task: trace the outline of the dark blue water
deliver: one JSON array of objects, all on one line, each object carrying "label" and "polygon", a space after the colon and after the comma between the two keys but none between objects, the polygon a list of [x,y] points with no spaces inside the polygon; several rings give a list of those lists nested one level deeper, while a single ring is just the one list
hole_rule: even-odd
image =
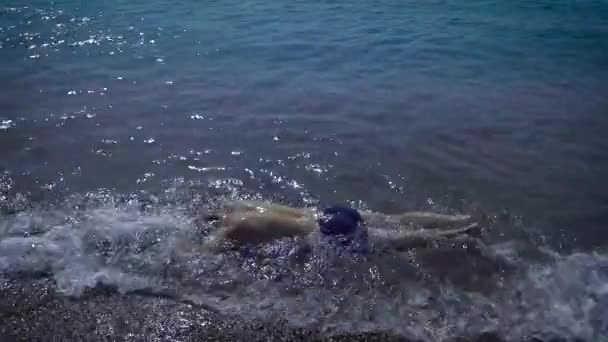
[{"label": "dark blue water", "polygon": [[[487,245],[524,243],[534,251],[539,245],[562,254],[541,278],[560,288],[538,294],[527,278],[518,280],[530,298],[549,298],[557,291],[570,301],[572,294],[606,301],[606,274],[599,276],[608,243],[608,137],[608,2],[587,0],[563,1],[295,1],[152,1],[59,1],[3,1],[0,10],[0,167],[4,172],[3,207],[35,207],[53,204],[65,216],[76,216],[84,198],[154,195],[170,210],[158,220],[187,229],[174,209],[191,198],[222,196],[238,197],[248,194],[293,204],[352,201],[356,205],[386,212],[413,209],[474,212],[488,217]],[[531,314],[541,322],[587,337],[600,332],[590,310],[578,301],[565,305],[585,313],[547,313],[541,309],[502,307],[496,317],[520,317],[510,324],[525,332]],[[7,232],[40,229],[38,221],[56,222],[39,209],[28,209],[29,220],[4,225]],[[132,218],[110,215],[105,225],[122,229],[140,216],[131,212]],[[563,274],[587,267],[596,278],[561,279]],[[484,298],[490,303],[504,302],[510,293]],[[434,311],[459,310],[447,303],[441,310],[431,305]],[[398,322],[404,313],[398,309],[392,315]],[[435,317],[434,325],[452,324]]]}]

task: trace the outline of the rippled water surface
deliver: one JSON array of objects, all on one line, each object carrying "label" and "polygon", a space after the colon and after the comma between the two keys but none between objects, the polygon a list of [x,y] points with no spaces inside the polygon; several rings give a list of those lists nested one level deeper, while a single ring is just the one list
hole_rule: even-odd
[{"label": "rippled water surface", "polygon": [[[84,289],[104,282],[125,291],[144,289],[161,293],[181,293],[180,298],[217,310],[252,316],[281,314],[297,325],[320,324],[328,330],[387,329],[431,340],[492,329],[516,338],[543,331],[595,340],[608,334],[607,224],[608,220],[608,97],[608,3],[604,1],[304,1],[124,1],[76,2],[62,1],[4,1],[0,6],[0,181],[0,270],[7,276],[24,273],[51,274],[65,293],[78,296]],[[215,256],[180,255],[180,241],[199,239],[201,226],[194,221],[196,214],[226,198],[272,199],[294,205],[314,205],[348,201],[358,207],[388,212],[416,209],[474,213],[488,226],[477,244],[449,244],[398,255],[375,255],[360,259],[329,253],[295,266],[281,256],[293,243],[285,240],[248,256],[238,253]]]}]

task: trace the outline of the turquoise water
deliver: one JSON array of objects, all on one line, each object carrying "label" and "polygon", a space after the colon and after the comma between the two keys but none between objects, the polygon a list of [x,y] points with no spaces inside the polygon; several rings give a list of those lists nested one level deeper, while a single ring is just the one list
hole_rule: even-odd
[{"label": "turquoise water", "polygon": [[[27,206],[35,220],[16,219],[2,232],[8,239],[14,231],[51,231],[64,224],[37,208],[53,205],[64,216],[85,217],[121,232],[141,218],[133,211],[99,221],[98,209],[73,209],[97,198],[143,197],[171,213],[159,218],[161,226],[188,228],[177,208],[200,195],[204,204],[222,196],[256,196],[297,205],[351,201],[354,205],[387,212],[415,209],[473,212],[485,216],[490,224],[484,241],[490,250],[517,256],[515,264],[523,266],[544,256],[553,262],[539,275],[525,268],[514,281],[529,298],[525,306],[501,290],[480,300],[465,290],[457,303],[425,304],[429,312],[452,312],[452,319],[464,303],[473,307],[472,323],[487,305],[508,302],[493,313],[523,332],[533,330],[524,320],[532,314],[538,326],[555,324],[560,332],[586,337],[598,335],[602,326],[592,319],[599,309],[588,309],[581,301],[605,302],[605,254],[608,238],[605,229],[608,218],[608,139],[604,138],[608,123],[608,1],[294,1],[189,1],[120,1],[86,2],[62,1],[4,1],[0,7],[0,168],[5,172],[0,203],[7,213]],[[496,285],[501,266],[488,266],[492,271],[466,260],[476,292],[484,281]],[[557,291],[571,313],[548,313],[540,303]],[[436,277],[445,276],[451,253],[438,252],[429,259]],[[420,310],[415,299],[404,297],[391,316],[399,322],[406,312]],[[70,279],[62,254],[58,282]],[[434,317],[435,327],[454,323]],[[49,220],[54,226],[39,226],[36,220]],[[312,307],[325,298],[309,297]],[[557,287],[543,293],[547,281]],[[87,223],[83,229],[95,230],[97,226]],[[84,272],[85,286],[92,279]],[[69,265],[88,264],[79,259]]]}]

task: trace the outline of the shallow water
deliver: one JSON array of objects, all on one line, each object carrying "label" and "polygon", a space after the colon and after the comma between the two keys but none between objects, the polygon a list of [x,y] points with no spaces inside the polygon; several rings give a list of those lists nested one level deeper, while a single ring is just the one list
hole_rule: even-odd
[{"label": "shallow water", "polygon": [[[3,2],[0,12],[0,109],[1,196],[0,269],[6,274],[51,274],[66,294],[75,295],[99,283],[117,286],[121,291],[142,290],[181,294],[180,299],[247,316],[283,314],[294,324],[320,324],[328,330],[391,329],[432,340],[492,328],[515,338],[543,330],[595,340],[607,332],[606,246],[608,150],[607,127],[608,3],[589,1],[446,1],[328,2],[145,2],[109,1],[76,5],[67,1]],[[478,247],[447,244],[405,255],[376,255],[356,261],[329,253],[295,266],[281,257],[293,242],[283,241],[250,258],[237,253],[219,256],[175,255],[179,241],[197,239],[194,217],[223,198],[268,198],[294,205],[317,205],[348,201],[358,207],[388,212],[417,209],[472,213],[484,217],[487,228]]]},{"label": "shallow water", "polygon": [[[393,254],[379,252],[365,256],[345,253],[332,249],[316,249],[314,254],[301,259],[294,259],[288,254],[297,244],[289,239],[265,246],[259,250],[233,251],[217,255],[208,254],[196,248],[210,227],[194,223],[193,214],[205,209],[211,201],[203,197],[190,198],[192,185],[182,184],[169,188],[171,194],[117,196],[102,192],[71,196],[58,205],[45,208],[38,207],[6,216],[0,227],[0,269],[6,278],[52,276],[62,294],[78,298],[89,288],[111,286],[122,292],[155,295],[198,306],[214,312],[252,319],[284,318],[294,327],[319,327],[327,333],[381,331],[385,330],[434,341],[456,336],[476,335],[485,331],[492,331],[509,340],[518,340],[530,336],[549,336],[574,337],[596,340],[605,333],[608,295],[608,257],[603,253],[583,252],[561,255],[545,247],[538,247],[523,239],[515,239],[505,242],[466,240],[440,243],[432,248]],[[213,199],[230,198],[245,191],[231,184],[210,185],[207,194],[213,194]],[[204,193],[202,186],[197,185],[196,194]]]}]

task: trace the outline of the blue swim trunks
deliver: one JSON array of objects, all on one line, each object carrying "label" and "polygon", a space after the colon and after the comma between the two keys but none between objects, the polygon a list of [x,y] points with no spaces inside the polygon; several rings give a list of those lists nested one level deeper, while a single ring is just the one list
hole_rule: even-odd
[{"label": "blue swim trunks", "polygon": [[331,206],[323,210],[318,220],[319,229],[325,238],[332,244],[349,249],[355,252],[366,252],[368,249],[368,235],[364,220],[357,210],[346,206]]}]

